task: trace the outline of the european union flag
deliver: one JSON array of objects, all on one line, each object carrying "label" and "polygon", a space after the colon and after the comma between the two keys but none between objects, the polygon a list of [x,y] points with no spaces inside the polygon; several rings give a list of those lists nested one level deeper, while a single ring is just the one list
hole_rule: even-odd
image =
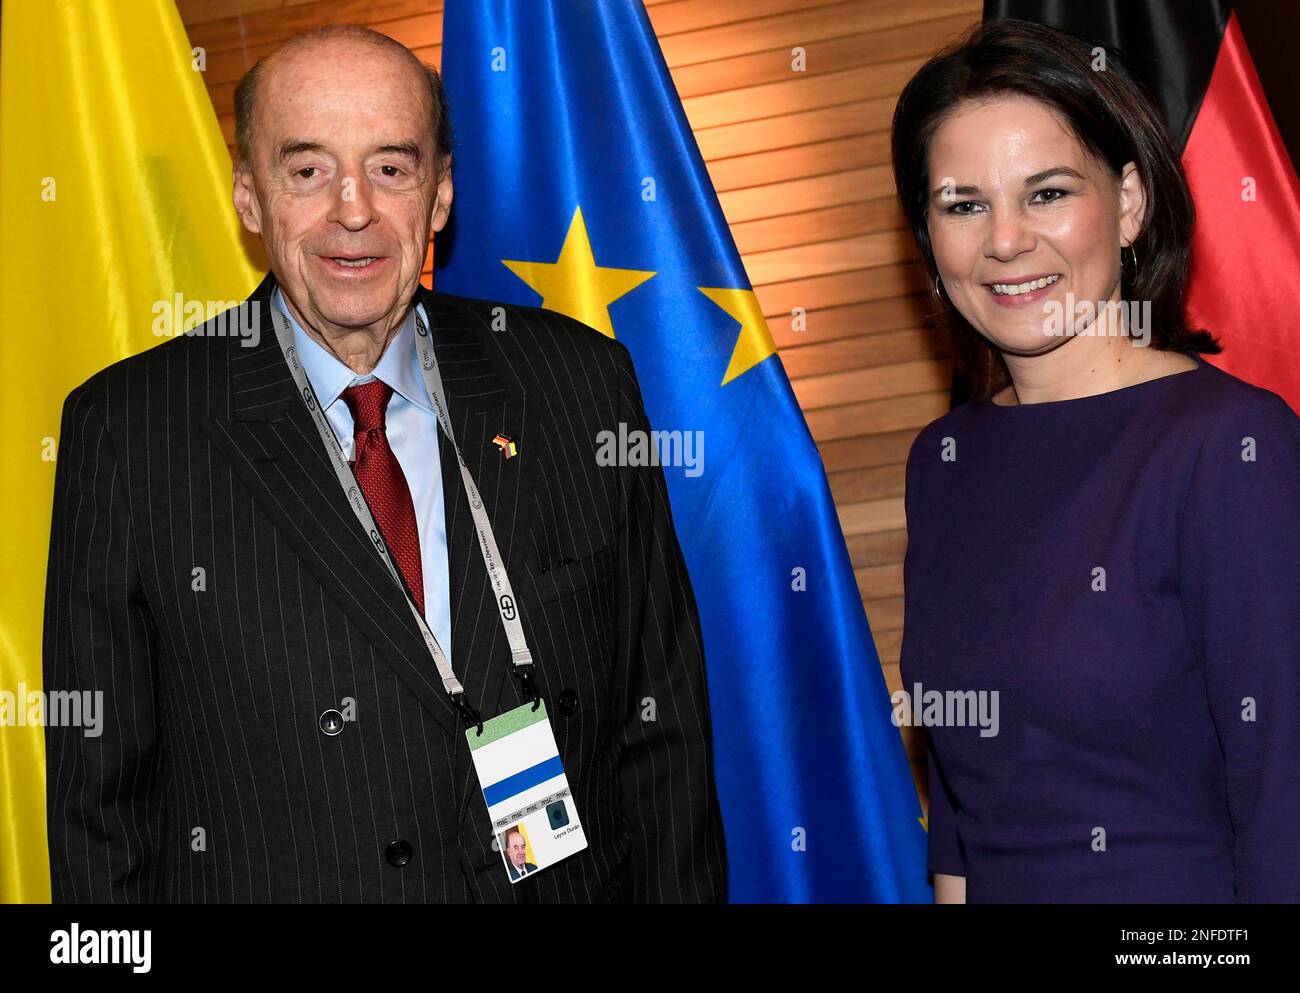
[{"label": "european union flag", "polygon": [[701,466],[665,467],[673,515],[701,614],[713,718],[716,774],[726,831],[733,901],[929,901],[920,810],[823,468],[780,361],[760,305],[744,270],[645,10],[637,0],[448,0],[445,11],[443,69],[456,136],[451,257],[438,256],[437,290],[561,310],[629,347],[651,422],[657,430],[701,432],[708,446]]}]

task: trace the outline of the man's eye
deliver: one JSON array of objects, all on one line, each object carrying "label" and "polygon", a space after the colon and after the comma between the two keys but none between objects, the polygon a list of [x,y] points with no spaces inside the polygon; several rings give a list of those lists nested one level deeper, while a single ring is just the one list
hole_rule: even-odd
[{"label": "man's eye", "polygon": [[313,178],[313,174],[317,171],[317,167],[304,167],[296,171],[296,174],[301,178],[308,179]]},{"label": "man's eye", "polygon": [[392,165],[384,165],[380,167],[384,172],[384,174],[390,178],[398,175],[402,172],[399,167]]}]

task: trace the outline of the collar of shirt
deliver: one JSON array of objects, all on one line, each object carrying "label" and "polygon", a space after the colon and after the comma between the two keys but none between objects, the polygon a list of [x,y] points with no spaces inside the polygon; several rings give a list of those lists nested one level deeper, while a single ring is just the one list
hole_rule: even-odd
[{"label": "collar of shirt", "polygon": [[[431,414],[436,413],[429,399],[415,344],[415,307],[409,313],[401,328],[389,343],[371,374],[359,376],[305,331],[294,318],[277,285],[273,295],[273,302],[289,319],[303,367],[323,409],[327,411],[341,396],[342,391],[354,383],[363,383],[375,378],[385,383],[406,400]],[[421,304],[416,303],[425,326],[429,327],[427,315]]]}]

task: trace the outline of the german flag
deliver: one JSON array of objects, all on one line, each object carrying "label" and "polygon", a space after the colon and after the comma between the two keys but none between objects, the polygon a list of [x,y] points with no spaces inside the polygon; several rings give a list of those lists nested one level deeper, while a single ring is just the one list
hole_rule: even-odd
[{"label": "german flag", "polygon": [[1181,157],[1197,212],[1187,304],[1189,324],[1208,329],[1218,337],[1224,352],[1205,358],[1229,373],[1280,395],[1300,413],[1300,329],[1294,311],[1300,299],[1300,181],[1274,120],[1232,4],[1223,0],[985,0],[984,19],[1017,18],[1057,28],[1116,54],[1163,113]]}]

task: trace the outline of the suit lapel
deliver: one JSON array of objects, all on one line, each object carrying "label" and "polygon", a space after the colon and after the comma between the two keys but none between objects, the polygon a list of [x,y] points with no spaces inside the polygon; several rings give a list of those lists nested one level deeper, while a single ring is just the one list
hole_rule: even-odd
[{"label": "suit lapel", "polygon": [[[244,305],[261,338],[255,347],[245,348],[233,337],[227,352],[230,393],[227,413],[204,421],[204,430],[310,570],[432,716],[450,733],[458,736],[462,724],[447,696],[405,600],[346,501],[309,412],[297,392],[266,312],[275,283],[270,274]],[[500,432],[521,443],[525,411],[523,394],[508,389],[488,356],[472,315],[421,288],[419,293],[429,317],[453,429],[487,507],[503,557],[512,573],[522,568],[523,532],[515,539],[524,506],[531,504],[524,453],[506,461],[491,439]],[[439,444],[447,523],[452,629],[452,663],[470,698],[485,718],[494,716],[511,658],[478,549],[468,501],[450,444]]]}]

